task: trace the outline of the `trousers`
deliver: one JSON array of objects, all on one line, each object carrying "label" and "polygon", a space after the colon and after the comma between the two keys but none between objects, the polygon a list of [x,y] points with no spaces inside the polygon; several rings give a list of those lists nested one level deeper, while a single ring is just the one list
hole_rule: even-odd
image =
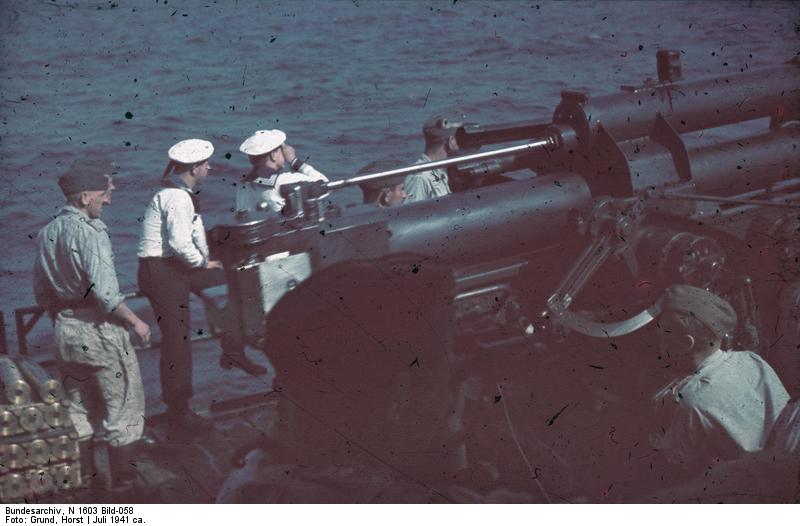
[{"label": "trousers", "polygon": [[[193,269],[174,258],[139,258],[138,280],[139,286],[148,299],[155,314],[162,335],[160,361],[160,380],[163,400],[169,411],[181,412],[188,410],[188,402],[193,394],[192,380],[191,319],[189,304],[190,293],[226,283],[223,269]],[[227,321],[223,329],[222,346],[226,351],[243,352],[243,347],[233,330],[229,330]]]},{"label": "trousers", "polygon": [[134,443],[141,438],[144,428],[145,398],[139,364],[128,333],[124,327],[108,319],[107,315],[94,308],[65,309],[56,315],[54,328],[58,367],[63,376],[63,384],[70,400],[69,413],[81,441],[92,437],[96,426],[101,426],[105,433],[105,439],[111,447],[119,447]]}]

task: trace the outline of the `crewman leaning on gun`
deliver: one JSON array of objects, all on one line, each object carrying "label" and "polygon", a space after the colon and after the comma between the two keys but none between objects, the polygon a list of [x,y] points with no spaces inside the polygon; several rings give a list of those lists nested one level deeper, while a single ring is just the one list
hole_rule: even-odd
[{"label": "crewman leaning on gun", "polygon": [[70,400],[69,413],[78,434],[84,478],[91,480],[94,475],[93,423],[102,425],[108,448],[114,489],[129,486],[135,479],[135,470],[131,462],[136,456],[143,437],[145,400],[139,364],[126,327],[132,330],[144,345],[150,340],[150,328],[125,303],[117,281],[112,248],[106,225],[100,219],[104,205],[111,203],[113,165],[107,159],[75,161],[57,182],[68,202],[55,218],[39,232],[37,255],[34,267],[34,290],[37,303],[45,308],[54,321],[57,364]]},{"label": "crewman leaning on gun", "polygon": [[[425,153],[417,160],[417,164],[443,160],[459,150],[459,146],[455,136],[457,129],[465,124],[465,114],[459,110],[452,110],[432,117],[425,122],[422,129],[425,142]],[[405,180],[406,203],[420,201],[440,197],[452,193],[446,168],[438,168],[408,175]]]},{"label": "crewman leaning on gun", "polygon": [[[214,150],[212,143],[198,139],[188,139],[173,145],[168,152],[170,161],[164,173],[162,187],[154,196],[145,210],[138,252],[139,260],[138,280],[142,292],[147,296],[156,315],[162,335],[160,365],[160,376],[163,400],[167,406],[167,419],[177,426],[200,428],[210,427],[210,423],[189,409],[189,400],[193,395],[192,378],[191,323],[189,304],[189,293],[226,282],[222,264],[218,261],[210,260],[206,234],[199,208],[198,194],[210,171],[209,160]],[[266,368],[250,361],[245,355],[243,346],[235,333],[226,329],[230,324],[224,322],[220,366],[227,369],[236,366],[253,375],[266,374]]]},{"label": "crewman leaning on gun", "polygon": [[[286,134],[280,130],[258,130],[241,144],[240,151],[248,156],[252,168],[237,188],[235,199],[235,212],[239,215],[264,208],[275,213],[281,212],[286,203],[280,191],[282,186],[300,182],[328,181],[327,177],[297,156],[294,148],[286,143]],[[288,162],[290,171],[285,171],[285,166]]]}]

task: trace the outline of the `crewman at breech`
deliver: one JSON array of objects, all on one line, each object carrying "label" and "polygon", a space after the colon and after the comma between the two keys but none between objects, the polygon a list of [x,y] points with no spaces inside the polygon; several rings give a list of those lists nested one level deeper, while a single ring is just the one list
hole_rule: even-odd
[{"label": "crewman at breech", "polygon": [[[403,177],[399,176],[400,178],[395,177],[385,178],[378,180],[366,181],[359,184],[362,191],[364,204],[372,205],[376,205],[382,208],[388,208],[402,204],[406,196],[404,188]],[[356,175],[363,175],[377,173],[391,170],[402,166],[402,161],[396,160],[379,160],[371,163],[361,168]]]},{"label": "crewman at breech", "polygon": [[[300,182],[328,181],[327,177],[297,156],[294,148],[286,143],[286,135],[282,130],[258,130],[241,144],[240,151],[248,156],[251,166],[250,172],[245,176],[243,181],[238,185],[235,198],[235,212],[239,215],[261,209],[278,213],[282,211],[286,203],[285,199],[281,194],[281,187]],[[290,171],[285,171],[285,166],[288,162]]]},{"label": "crewman at breech", "polygon": [[37,256],[34,267],[34,290],[37,303],[45,308],[54,321],[56,360],[70,403],[68,411],[78,434],[84,478],[91,479],[95,474],[92,441],[94,426],[101,422],[108,447],[113,485],[116,489],[128,486],[135,480],[135,469],[132,463],[143,437],[145,400],[139,365],[127,328],[133,331],[143,344],[148,344],[151,330],[125,303],[116,278],[112,248],[106,225],[100,219],[104,205],[111,203],[113,164],[103,159],[75,161],[58,181],[67,203],[53,220],[39,232]]},{"label": "crewman at breech", "polygon": [[790,398],[773,369],[758,355],[749,351],[722,351],[721,344],[735,329],[737,318],[736,313],[727,301],[706,290],[686,285],[674,285],[666,290],[660,302],[662,313],[657,321],[661,337],[660,351],[662,364],[672,370],[675,378],[654,397],[657,411],[658,431],[651,435],[651,444],[662,452],[668,461],[681,467],[686,472],[696,471],[712,459],[727,460],[739,458],[742,454],[763,450],[773,425]]},{"label": "crewman at breech", "polygon": [[[443,160],[460,150],[455,136],[457,129],[465,124],[465,114],[459,109],[436,115],[427,120],[423,126],[423,134],[425,141],[425,153],[418,159],[417,164]],[[405,180],[406,203],[416,202],[439,197],[452,193],[446,168],[436,168],[431,170],[416,173],[408,175]]]},{"label": "crewman at breech", "polygon": [[[154,196],[145,209],[141,236],[138,250],[139,262],[138,280],[142,292],[147,296],[156,315],[162,335],[160,365],[161,387],[169,421],[176,426],[203,428],[210,427],[210,422],[190,410],[189,401],[193,393],[192,380],[191,327],[189,293],[226,282],[222,264],[209,258],[209,251],[197,195],[210,170],[209,160],[214,150],[212,143],[198,139],[188,139],[177,143],[168,150],[170,161],[163,175],[163,186]],[[267,373],[264,367],[250,361],[244,354],[244,348],[234,331],[226,330],[231,324],[224,320],[223,325],[221,367],[229,369],[235,365],[253,376]]]}]

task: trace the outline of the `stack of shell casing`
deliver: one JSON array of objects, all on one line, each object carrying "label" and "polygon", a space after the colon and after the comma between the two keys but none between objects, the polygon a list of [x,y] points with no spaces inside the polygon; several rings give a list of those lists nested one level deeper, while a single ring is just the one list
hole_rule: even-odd
[{"label": "stack of shell casing", "polygon": [[0,502],[9,503],[25,501],[38,496],[77,489],[81,484],[78,437],[67,411],[68,403],[63,387],[59,381],[52,378],[35,362],[26,358],[12,359],[6,356],[0,356],[0,441]]}]

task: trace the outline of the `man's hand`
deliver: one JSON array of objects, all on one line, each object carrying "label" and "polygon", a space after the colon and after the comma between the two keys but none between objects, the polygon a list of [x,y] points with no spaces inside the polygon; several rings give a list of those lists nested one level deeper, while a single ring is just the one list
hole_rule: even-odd
[{"label": "man's hand", "polygon": [[207,261],[206,266],[207,269],[222,269],[223,265],[220,261],[216,260],[209,260],[211,261]]},{"label": "man's hand", "polygon": [[133,324],[131,328],[138,338],[143,346],[148,345],[151,337],[151,330],[148,324],[145,323],[139,319],[135,322]]},{"label": "man's hand", "polygon": [[284,157],[287,163],[291,163],[296,157],[296,153],[294,148],[289,145],[284,143],[281,147]]}]

